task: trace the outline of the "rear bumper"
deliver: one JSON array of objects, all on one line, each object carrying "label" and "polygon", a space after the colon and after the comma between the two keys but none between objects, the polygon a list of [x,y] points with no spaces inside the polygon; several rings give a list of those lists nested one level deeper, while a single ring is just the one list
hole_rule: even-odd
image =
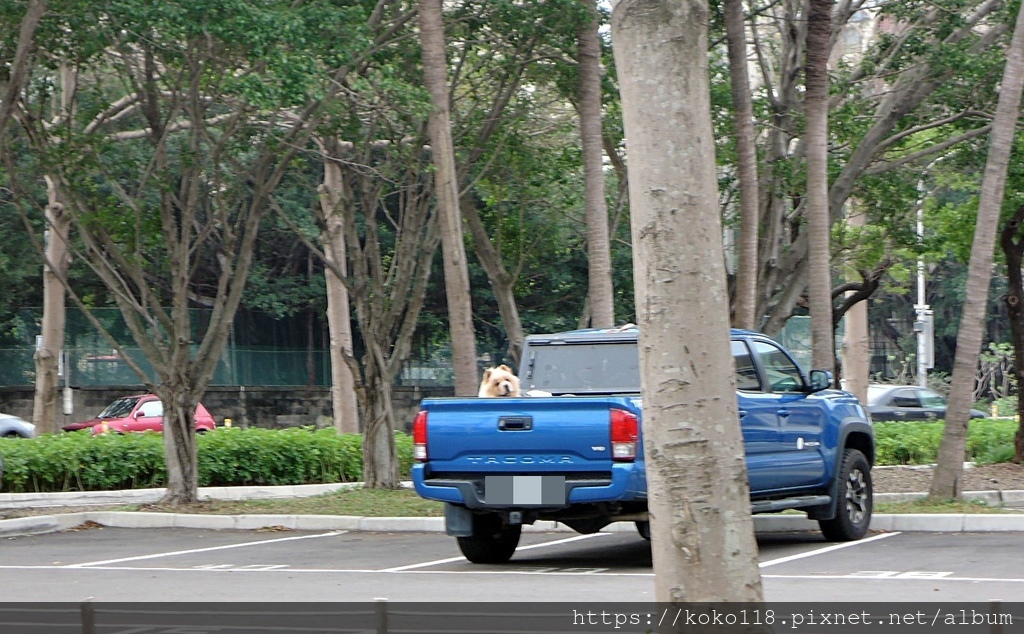
[{"label": "rear bumper", "polygon": [[613,464],[606,477],[574,476],[571,472],[555,473],[530,473],[521,475],[550,475],[565,476],[565,504],[561,506],[538,505],[517,505],[489,503],[483,483],[486,475],[520,475],[506,472],[486,473],[471,472],[459,474],[445,473],[443,477],[430,477],[429,467],[424,464],[415,464],[411,472],[415,489],[421,497],[465,506],[469,508],[564,508],[578,504],[639,501],[646,499],[645,477],[642,464],[633,463]]}]

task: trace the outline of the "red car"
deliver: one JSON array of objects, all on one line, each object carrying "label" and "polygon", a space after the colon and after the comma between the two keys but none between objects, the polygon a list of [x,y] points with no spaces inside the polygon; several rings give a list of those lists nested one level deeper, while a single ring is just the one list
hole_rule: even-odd
[{"label": "red car", "polygon": [[[158,396],[150,394],[119,398],[106,407],[96,418],[63,426],[64,431],[72,431],[90,428],[95,435],[111,432],[120,433],[151,431],[163,432],[163,406]],[[197,433],[206,432],[215,428],[215,422],[213,418],[202,404],[197,404],[195,415],[195,425]]]}]

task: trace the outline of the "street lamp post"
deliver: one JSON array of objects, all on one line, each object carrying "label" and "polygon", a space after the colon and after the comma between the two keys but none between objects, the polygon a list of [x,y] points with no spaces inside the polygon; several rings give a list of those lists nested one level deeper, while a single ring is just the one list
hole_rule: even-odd
[{"label": "street lamp post", "polygon": [[[925,266],[923,258],[919,256],[917,263],[917,301],[914,306],[915,312],[914,332],[917,338],[917,370],[918,384],[922,387],[927,387],[927,371],[934,366],[934,313],[926,302],[925,271]],[[917,208],[916,231],[919,245],[923,243],[924,232],[923,219],[924,195],[924,185],[923,179],[918,182],[919,198]],[[938,159],[927,166],[930,169]]]}]

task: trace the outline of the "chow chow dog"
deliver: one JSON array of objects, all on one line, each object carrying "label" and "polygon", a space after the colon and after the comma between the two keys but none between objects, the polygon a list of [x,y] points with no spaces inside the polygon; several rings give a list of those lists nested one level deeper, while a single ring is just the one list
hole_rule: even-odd
[{"label": "chow chow dog", "polygon": [[485,370],[478,394],[479,397],[517,397],[521,396],[519,379],[507,365],[501,365],[496,367]]}]

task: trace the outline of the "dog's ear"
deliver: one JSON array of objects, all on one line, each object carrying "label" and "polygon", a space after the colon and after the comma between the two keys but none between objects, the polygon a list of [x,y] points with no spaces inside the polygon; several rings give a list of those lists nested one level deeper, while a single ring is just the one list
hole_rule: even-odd
[{"label": "dog's ear", "polygon": [[512,370],[506,365],[502,364],[497,368],[506,372],[512,373]]},{"label": "dog's ear", "polygon": [[483,381],[487,381],[492,373],[492,369],[486,369],[484,372],[483,377]]}]

